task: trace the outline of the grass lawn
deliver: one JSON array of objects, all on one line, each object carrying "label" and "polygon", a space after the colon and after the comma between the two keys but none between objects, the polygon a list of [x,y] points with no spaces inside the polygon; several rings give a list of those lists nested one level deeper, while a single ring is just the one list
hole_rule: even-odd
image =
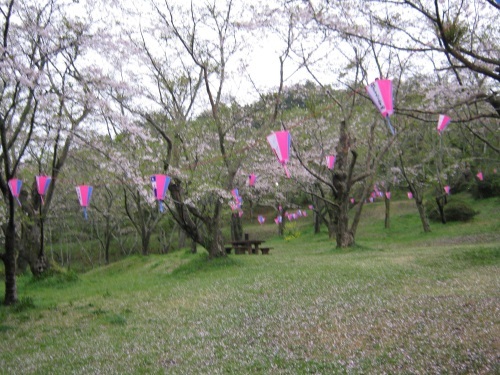
[{"label": "grass lawn", "polygon": [[[377,374],[385,373],[428,374],[499,374],[500,369],[500,224],[497,198],[473,203],[481,213],[470,223],[432,224],[432,232],[424,235],[414,206],[408,201],[393,202],[391,229],[383,229],[383,204],[368,205],[357,236],[357,245],[347,250],[336,249],[325,233],[314,235],[310,225],[300,227],[301,236],[289,241],[269,236],[266,245],[272,246],[271,255],[231,255],[225,259],[208,261],[203,251],[196,255],[181,250],[167,255],[135,256],[77,276],[71,273],[38,281],[26,275],[17,279],[21,303],[14,307],[0,307],[0,374]],[[273,228],[271,224],[245,226],[252,237]]]}]

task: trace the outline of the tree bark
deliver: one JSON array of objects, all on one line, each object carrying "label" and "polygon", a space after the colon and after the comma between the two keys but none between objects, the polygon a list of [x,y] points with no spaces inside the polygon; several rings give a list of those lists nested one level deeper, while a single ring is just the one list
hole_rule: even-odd
[{"label": "tree bark", "polygon": [[384,199],[385,207],[385,218],[384,225],[385,229],[390,229],[390,199],[388,199],[385,195]]},{"label": "tree bark", "polygon": [[5,242],[5,252],[1,254],[1,258],[4,264],[5,274],[5,286],[4,305],[11,305],[18,302],[16,280],[16,239],[15,216],[15,209],[14,207],[15,203],[13,197],[9,193],[9,216],[7,224],[4,226]]},{"label": "tree bark", "polygon": [[241,219],[238,214],[239,213],[233,213],[231,216],[231,237],[233,241],[237,241],[241,240],[243,236],[243,232]]},{"label": "tree bark", "polygon": [[27,214],[27,218],[21,222],[21,231],[19,247],[18,266],[20,271],[24,271],[27,262],[34,277],[39,277],[51,267],[46,258],[42,242],[43,240],[43,218],[41,218],[43,211],[41,208],[41,201],[37,192],[36,183],[34,183],[31,188],[29,193],[23,190],[20,196],[23,211]]},{"label": "tree bark", "polygon": [[419,199],[415,199],[416,204],[419,214],[422,224],[424,232],[429,233],[427,232],[431,232],[431,231],[428,219],[426,214],[425,207],[421,198]]},{"label": "tree bark", "polygon": [[440,216],[441,222],[444,224],[446,224],[446,218],[444,210],[444,207],[446,203],[446,196],[441,196],[443,195],[436,197],[436,202]]}]

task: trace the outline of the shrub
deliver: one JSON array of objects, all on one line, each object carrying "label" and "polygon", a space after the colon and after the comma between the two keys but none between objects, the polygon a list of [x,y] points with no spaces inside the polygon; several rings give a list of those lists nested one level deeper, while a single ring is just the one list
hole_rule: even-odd
[{"label": "shrub", "polygon": [[[464,222],[470,220],[480,212],[474,210],[469,204],[461,200],[453,199],[448,202],[444,207],[444,213],[447,221],[460,221]],[[429,219],[435,221],[439,221],[441,220],[436,202],[431,207],[429,203],[426,207],[427,212]]]},{"label": "shrub", "polygon": [[496,174],[490,174],[485,177],[483,181],[475,181],[471,187],[471,191],[472,195],[475,199],[480,199],[500,196],[500,176]]},{"label": "shrub", "polygon": [[287,242],[294,239],[300,237],[301,233],[296,222],[287,222],[285,226],[284,233],[284,238]]}]

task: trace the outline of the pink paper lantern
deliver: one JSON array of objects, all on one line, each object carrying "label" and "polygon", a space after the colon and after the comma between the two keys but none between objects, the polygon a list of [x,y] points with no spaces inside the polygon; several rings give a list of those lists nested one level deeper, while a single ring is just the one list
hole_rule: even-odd
[{"label": "pink paper lantern", "polygon": [[17,201],[20,206],[21,204],[19,198],[20,193],[22,185],[22,181],[14,178],[15,179],[10,179],[8,182],[9,188],[14,198],[16,198]]},{"label": "pink paper lantern", "polygon": [[83,210],[85,220],[87,220],[88,219],[87,214],[87,208],[90,202],[90,200],[92,193],[93,187],[88,185],[81,185],[76,187],[76,190],[79,202]]},{"label": "pink paper lantern", "polygon": [[291,142],[291,134],[287,131],[277,131],[270,134],[267,138],[267,140],[279,161],[282,165],[288,178],[290,178],[290,174],[285,164],[289,161],[289,154]]},{"label": "pink paper lantern", "polygon": [[387,79],[378,79],[366,87],[366,89],[372,101],[379,111],[383,117],[387,120],[387,124],[389,129],[394,136],[395,132],[390,121],[390,117],[393,113],[393,98],[392,81]]},{"label": "pink paper lantern", "polygon": [[168,175],[160,174],[155,174],[150,177],[150,180],[155,198],[159,204],[159,211],[162,212],[164,211],[162,202],[165,198],[168,187],[171,179]]},{"label": "pink paper lantern", "polygon": [[448,116],[441,114],[439,117],[437,127],[438,133],[441,134],[441,132],[445,130],[451,120]]},{"label": "pink paper lantern", "polygon": [[326,156],[326,160],[327,168],[331,170],[333,170],[335,163],[336,157],[333,155],[328,155],[330,156]]},{"label": "pink paper lantern", "polygon": [[47,192],[51,182],[51,177],[43,175],[38,175],[37,177],[36,175],[37,191],[41,198],[42,204],[44,204],[44,196]]}]

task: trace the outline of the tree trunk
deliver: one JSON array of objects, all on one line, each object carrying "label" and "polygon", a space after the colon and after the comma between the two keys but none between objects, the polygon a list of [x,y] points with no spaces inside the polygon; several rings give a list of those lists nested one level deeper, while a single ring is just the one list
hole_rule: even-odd
[{"label": "tree trunk", "polygon": [[385,229],[390,229],[390,199],[388,199],[385,195],[384,199],[385,207]]},{"label": "tree trunk", "polygon": [[243,235],[242,223],[238,213],[232,213],[231,218],[231,237],[233,241],[238,241],[242,239]]},{"label": "tree trunk", "polygon": [[43,244],[44,236],[43,219],[41,219],[43,212],[40,198],[36,189],[36,184],[34,183],[31,188],[29,193],[22,189],[20,199],[22,204],[22,208],[27,217],[21,223],[21,232],[18,253],[17,265],[20,271],[24,272],[28,264],[34,277],[39,277],[51,267],[45,255]]},{"label": "tree trunk", "polygon": [[20,270],[26,269],[21,265],[28,264],[33,275],[33,276],[38,277],[40,276],[49,269],[49,264],[43,251],[41,251],[41,243],[40,245],[41,237],[41,229],[39,225],[39,221],[31,222],[28,220],[22,222],[21,227],[21,237],[19,247],[18,265],[20,266]]},{"label": "tree trunk", "polygon": [[282,206],[280,204],[278,207],[278,216],[281,217],[281,222],[278,223],[278,235],[281,237],[285,236],[284,235],[285,225],[284,210]]},{"label": "tree trunk", "polygon": [[444,210],[444,207],[446,203],[446,197],[441,196],[437,196],[439,197],[436,197],[436,201],[438,208],[438,209],[440,216],[441,222],[444,224],[446,224],[446,218]]},{"label": "tree trunk", "polygon": [[424,232],[429,233],[427,232],[431,232],[431,231],[428,219],[425,211],[425,207],[422,199],[415,199],[415,200],[420,217],[423,227]]},{"label": "tree trunk", "polygon": [[348,199],[344,199],[340,202],[337,214],[336,223],[336,242],[337,248],[345,248],[354,245],[354,236],[351,230],[349,230],[349,223],[348,210],[349,206],[348,203]]},{"label": "tree trunk", "polygon": [[186,247],[186,233],[179,225],[178,236],[178,249]]},{"label": "tree trunk", "polygon": [[313,211],[314,225],[314,234],[319,234],[321,231],[321,218],[319,214],[318,215],[316,211]]},{"label": "tree trunk", "polygon": [[144,228],[143,228],[141,232],[141,239],[142,251],[142,255],[149,255],[149,246],[151,234],[151,232]]},{"label": "tree trunk", "polygon": [[208,230],[208,234],[205,239],[207,242],[205,247],[209,253],[209,258],[215,258],[219,257],[226,256],[224,245],[224,241],[221,230],[220,215],[222,205],[218,200],[215,204],[213,217],[209,220],[205,222]]},{"label": "tree trunk", "polygon": [[16,239],[14,199],[10,194],[9,199],[9,216],[7,224],[4,228],[5,240],[5,253],[1,254],[1,258],[4,264],[5,276],[5,286],[4,305],[12,305],[18,301],[17,293],[16,278]]}]

